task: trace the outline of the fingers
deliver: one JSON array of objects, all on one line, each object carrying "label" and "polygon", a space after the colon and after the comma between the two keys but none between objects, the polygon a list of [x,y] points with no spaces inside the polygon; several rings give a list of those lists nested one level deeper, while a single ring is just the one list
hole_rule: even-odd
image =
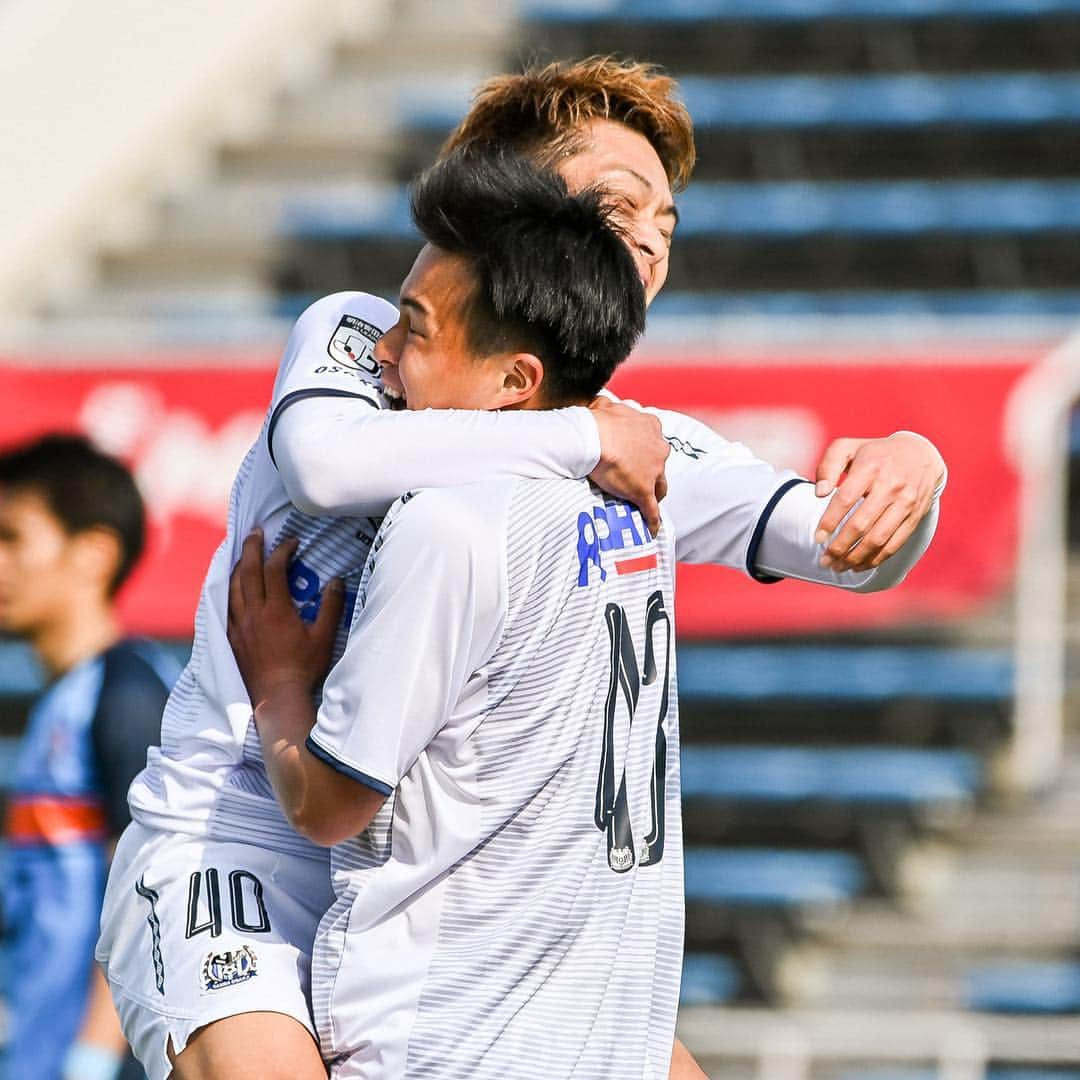
[{"label": "fingers", "polygon": [[[877,564],[875,560],[884,547],[891,542],[897,530],[909,520],[910,515],[907,508],[897,503],[886,503],[875,518],[873,509],[867,514],[866,523],[860,519],[861,506],[847,523],[854,526],[849,535],[847,524],[836,539],[837,552],[830,543],[825,558],[831,560],[830,567],[835,570],[866,570]],[[906,529],[906,535],[910,535],[911,529]]]},{"label": "fingers", "polygon": [[278,604],[291,604],[288,580],[288,567],[299,545],[299,539],[292,537],[283,541],[272,551],[263,568],[263,576],[265,596],[268,602]]},{"label": "fingers", "polygon": [[644,494],[637,505],[647,528],[651,536],[655,537],[660,529],[660,512],[657,499],[652,493]]},{"label": "fingers", "polygon": [[321,639],[325,639],[328,645],[332,645],[344,612],[345,596],[344,583],[338,578],[334,578],[327,585],[323,593],[319,611],[314,624],[314,631]]},{"label": "fingers", "polygon": [[[841,438],[835,440],[827,447],[817,468],[815,476],[815,492],[820,497],[825,497],[839,486],[841,477],[849,465],[860,440]],[[839,522],[841,514],[827,531],[831,532]]]},{"label": "fingers", "polygon": [[[242,545],[241,556],[233,571],[230,581],[237,584],[241,603],[243,608],[261,604],[265,598],[263,571],[263,535],[261,529],[255,529],[247,536]],[[241,608],[238,604],[238,613]]]}]

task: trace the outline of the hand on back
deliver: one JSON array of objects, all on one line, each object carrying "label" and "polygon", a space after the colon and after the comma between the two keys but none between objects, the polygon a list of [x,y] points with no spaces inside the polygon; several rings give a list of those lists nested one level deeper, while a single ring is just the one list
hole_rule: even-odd
[{"label": "hand on back", "polygon": [[640,511],[651,534],[655,536],[660,528],[660,502],[668,492],[664,466],[671,448],[664,437],[660,421],[650,414],[600,396],[590,405],[599,430],[601,446],[600,462],[589,476],[604,491],[635,504]]}]

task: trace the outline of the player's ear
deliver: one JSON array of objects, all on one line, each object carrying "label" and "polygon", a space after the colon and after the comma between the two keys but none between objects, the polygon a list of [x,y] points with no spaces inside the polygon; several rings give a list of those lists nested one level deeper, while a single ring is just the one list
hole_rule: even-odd
[{"label": "player's ear", "polygon": [[522,407],[535,406],[538,401],[538,392],[542,383],[544,374],[543,362],[535,355],[526,352],[507,355],[503,367],[503,378],[497,408]]},{"label": "player's ear", "polygon": [[78,571],[84,581],[91,581],[100,585],[102,590],[107,593],[121,564],[123,553],[122,541],[116,531],[105,526],[94,525],[75,533],[72,538],[72,555]]}]

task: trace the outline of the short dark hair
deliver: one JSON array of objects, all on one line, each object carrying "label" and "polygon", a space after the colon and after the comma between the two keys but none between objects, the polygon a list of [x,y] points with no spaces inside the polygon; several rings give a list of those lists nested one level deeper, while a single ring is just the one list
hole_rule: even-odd
[{"label": "short dark hair", "polygon": [[118,461],[100,452],[84,436],[52,434],[0,453],[0,487],[39,494],[66,531],[71,535],[96,527],[104,527],[114,532],[120,540],[121,559],[109,587],[110,595],[115,594],[130,573],[141,554],[145,543],[145,515],[143,502],[131,473]]},{"label": "short dark hair", "polygon": [[544,401],[554,406],[593,398],[633,347],[645,324],[645,292],[628,246],[614,226],[602,192],[590,190],[571,196],[561,176],[515,153],[464,149],[446,156],[416,179],[411,192],[412,218],[426,241],[441,249],[469,260],[477,281],[464,313],[468,347],[478,357],[502,351],[528,351],[544,362]]}]

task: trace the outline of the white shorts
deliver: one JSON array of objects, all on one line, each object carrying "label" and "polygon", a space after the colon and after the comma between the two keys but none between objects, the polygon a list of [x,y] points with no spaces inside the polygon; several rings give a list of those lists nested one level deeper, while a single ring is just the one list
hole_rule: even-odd
[{"label": "white shorts", "polygon": [[274,852],[260,847],[154,830],[132,822],[119,841],[108,880],[96,955],[108,980],[125,1035],[151,1080],[165,1080],[172,1070],[167,1047],[179,1055],[195,1031],[218,1019],[249,1012],[277,1012],[293,1017],[315,1035],[309,1006],[311,949],[319,921],[333,900],[328,861]]}]

